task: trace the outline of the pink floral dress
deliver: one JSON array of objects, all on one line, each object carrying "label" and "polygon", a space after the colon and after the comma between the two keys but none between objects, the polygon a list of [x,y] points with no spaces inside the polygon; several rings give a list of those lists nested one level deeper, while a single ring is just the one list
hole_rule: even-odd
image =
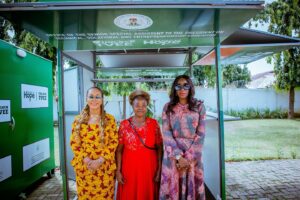
[{"label": "pink floral dress", "polygon": [[[160,193],[160,200],[205,200],[205,195],[203,171],[202,156],[202,152],[205,133],[205,121],[204,123],[206,112],[203,102],[199,101],[197,103],[197,111],[192,111],[188,109],[188,104],[184,105],[178,103],[173,109],[174,113],[166,114],[168,103],[164,107],[162,116],[163,124],[162,128],[164,148],[164,154],[162,164],[162,169]],[[176,155],[180,155],[185,158],[191,163],[191,167],[187,170],[178,170],[176,167]]]}]

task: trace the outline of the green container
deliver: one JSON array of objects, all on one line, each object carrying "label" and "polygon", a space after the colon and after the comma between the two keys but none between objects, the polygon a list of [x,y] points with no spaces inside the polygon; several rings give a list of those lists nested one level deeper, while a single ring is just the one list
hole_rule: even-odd
[{"label": "green container", "polygon": [[0,91],[0,183],[0,199],[12,199],[18,196],[21,192],[48,172],[53,171],[55,167],[54,154],[54,138],[53,115],[53,100],[52,95],[53,91],[52,76],[52,62],[40,57],[19,49],[12,45],[0,40],[0,78],[1,82]]}]

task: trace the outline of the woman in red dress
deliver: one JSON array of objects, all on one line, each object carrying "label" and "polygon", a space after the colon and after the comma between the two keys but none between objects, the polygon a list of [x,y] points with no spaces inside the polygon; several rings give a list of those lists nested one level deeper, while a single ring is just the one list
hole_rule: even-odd
[{"label": "woman in red dress", "polygon": [[116,151],[117,165],[117,175],[118,185],[117,200],[154,200],[158,199],[158,193],[161,169],[162,151],[162,138],[160,128],[156,120],[151,118],[146,117],[147,109],[150,99],[149,94],[141,90],[137,90],[129,95],[129,100],[134,112],[134,116],[121,122],[119,129],[119,144]]}]

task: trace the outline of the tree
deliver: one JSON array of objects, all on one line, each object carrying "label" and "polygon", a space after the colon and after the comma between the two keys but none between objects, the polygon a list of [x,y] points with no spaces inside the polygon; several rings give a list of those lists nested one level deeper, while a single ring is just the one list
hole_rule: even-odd
[{"label": "tree", "polygon": [[[226,87],[227,86],[232,85],[238,88],[242,88],[246,86],[246,84],[250,82],[251,80],[250,73],[247,67],[245,65],[242,69],[242,67],[238,65],[231,65],[233,64],[229,65],[223,66],[223,82],[222,87]],[[194,77],[195,77],[197,81],[196,85],[204,85],[210,87],[215,87],[216,81],[216,73],[215,66],[198,66],[194,67]]]},{"label": "tree", "polygon": [[[168,81],[164,81],[166,82],[150,82],[144,83],[148,86],[147,87],[153,90],[166,89],[171,87],[172,82]],[[169,78],[174,78],[175,80],[175,77],[167,76],[154,77],[152,76],[146,76],[143,78],[162,78],[160,79]]]},{"label": "tree", "polygon": [[52,61],[52,65],[53,85],[55,82],[55,76],[57,59],[56,58],[56,48],[50,45],[44,41],[38,38],[34,35],[28,32],[16,25],[1,17],[0,18],[0,39],[2,39],[28,51],[41,56]]},{"label": "tree", "polygon": [[[122,118],[125,119],[126,117],[126,100],[130,93],[136,89],[138,88],[142,89],[146,91],[150,89],[149,88],[145,83],[125,82],[105,82],[101,83],[96,84],[102,89],[105,96],[110,96],[113,94],[120,95],[118,96],[123,96],[123,114]],[[99,69],[97,72],[97,78],[100,79],[112,79],[110,80],[117,79],[128,79],[133,78],[135,77],[115,76],[106,76],[102,74],[101,73],[101,68],[102,64],[100,60],[97,62]]]},{"label": "tree", "polygon": [[214,87],[215,87],[216,83],[216,72],[214,68],[214,66],[194,66],[193,69],[193,73],[195,80],[195,85],[201,86]]},{"label": "tree", "polygon": [[0,15],[0,39],[10,42],[11,42],[12,39],[10,35],[11,35],[13,31],[13,27],[11,23],[7,20],[6,20],[2,17]]},{"label": "tree", "polygon": [[[253,20],[256,26],[259,23],[263,24],[268,25],[268,31],[273,33],[296,37],[299,38],[300,36],[300,0],[279,0],[265,6],[267,7],[257,16]],[[275,85],[277,89],[289,91],[289,107],[288,118],[294,118],[294,110],[295,92],[295,88],[300,86],[300,47],[293,47],[293,48],[272,56],[271,59],[274,63],[274,70],[276,78]],[[251,22],[250,26],[253,24]]]},{"label": "tree", "polygon": [[21,31],[16,32],[15,41],[15,45],[25,49],[33,53],[41,56],[52,61],[52,74],[54,80],[55,78],[56,68],[57,64],[56,53],[56,48],[50,45],[44,41],[38,38],[32,34],[24,30],[19,30]]},{"label": "tree", "polygon": [[246,66],[243,67],[243,68],[238,65],[234,65],[232,64],[224,67],[223,74],[223,87],[224,87],[228,85],[233,85],[238,88],[242,88],[246,86],[246,84],[250,82],[251,81],[250,72]]}]

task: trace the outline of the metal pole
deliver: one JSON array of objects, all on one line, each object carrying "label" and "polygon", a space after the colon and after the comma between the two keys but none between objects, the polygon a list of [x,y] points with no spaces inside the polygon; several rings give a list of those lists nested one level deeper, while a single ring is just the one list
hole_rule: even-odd
[{"label": "metal pole", "polygon": [[132,82],[136,83],[141,82],[166,82],[170,81],[168,82],[174,81],[174,78],[151,78],[153,79],[149,78],[119,78],[121,79],[115,78],[117,79],[93,79],[90,81],[102,83],[115,82],[128,82],[126,83]]},{"label": "metal pole", "polygon": [[63,87],[64,83],[63,64],[62,54],[60,50],[58,48],[57,51],[57,56],[58,76],[58,93],[59,113],[59,131],[60,161],[61,173],[63,185],[63,196],[64,200],[68,200],[69,198],[69,190],[67,173],[66,154],[66,145],[65,147],[66,142],[65,138],[66,138],[65,132],[65,128],[64,117],[65,119],[64,110],[64,91]]},{"label": "metal pole", "polygon": [[188,58],[189,72],[190,78],[193,78],[193,71],[192,66],[193,68],[192,63],[192,58],[193,52],[191,48],[189,48],[188,54]]},{"label": "metal pole", "polygon": [[214,39],[216,56],[215,59],[216,74],[217,92],[217,97],[218,117],[219,139],[219,143],[220,165],[220,173],[221,177],[220,178],[221,198],[224,200],[226,199],[225,177],[225,158],[224,147],[225,149],[224,142],[224,124],[223,107],[222,86],[222,68],[221,63],[220,36],[218,32],[220,28],[219,22],[220,14],[220,10],[216,8],[215,15],[215,19],[214,30],[216,34]]},{"label": "metal pole", "polygon": [[[97,65],[96,67],[97,61],[96,63],[97,56],[94,50],[93,55],[93,69],[94,73],[93,71],[94,75],[94,79],[97,79],[97,71],[96,69]],[[94,86],[96,86],[96,82],[94,82]]]}]

